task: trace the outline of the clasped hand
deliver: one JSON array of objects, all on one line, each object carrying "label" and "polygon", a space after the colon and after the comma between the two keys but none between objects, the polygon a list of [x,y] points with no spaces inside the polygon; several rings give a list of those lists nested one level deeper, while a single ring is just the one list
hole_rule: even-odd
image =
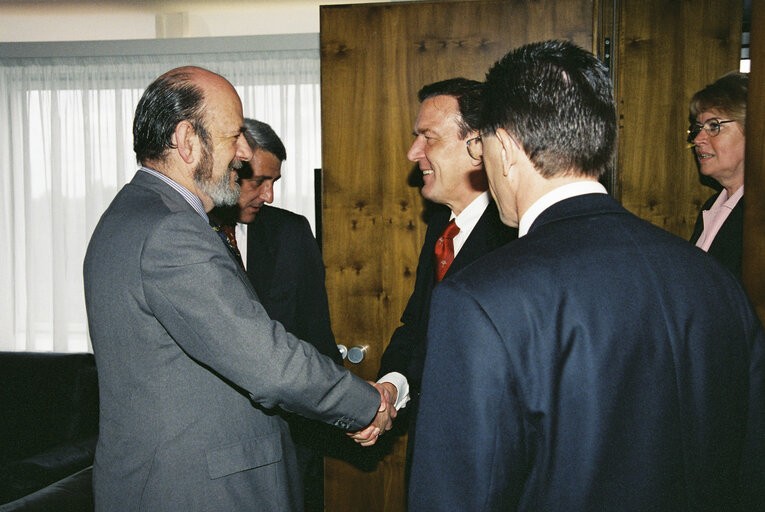
[{"label": "clasped hand", "polygon": [[371,446],[375,444],[382,433],[392,428],[393,420],[397,416],[397,411],[394,406],[397,396],[397,390],[391,383],[380,383],[368,382],[377,389],[381,397],[381,402],[377,413],[370,425],[359,431],[347,434],[355,441],[363,446]]}]

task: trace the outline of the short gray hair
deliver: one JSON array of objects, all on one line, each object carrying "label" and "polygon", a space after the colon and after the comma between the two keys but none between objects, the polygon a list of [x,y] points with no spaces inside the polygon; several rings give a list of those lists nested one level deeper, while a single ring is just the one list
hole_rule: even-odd
[{"label": "short gray hair", "polygon": [[245,138],[253,151],[260,149],[264,150],[273,154],[281,161],[286,160],[286,150],[280,138],[268,124],[251,118],[245,118],[244,122],[246,127]]}]

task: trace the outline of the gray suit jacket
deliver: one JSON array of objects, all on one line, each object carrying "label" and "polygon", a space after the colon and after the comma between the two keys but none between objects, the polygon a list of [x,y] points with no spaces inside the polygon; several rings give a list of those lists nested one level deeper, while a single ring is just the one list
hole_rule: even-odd
[{"label": "gray suit jacket", "polygon": [[280,323],[270,320],[242,271],[218,236],[177,192],[154,176],[141,171],[121,190],[102,217],[90,241],[84,264],[86,307],[99,376],[100,396],[100,432],[94,465],[94,491],[97,510],[233,510],[286,511],[302,509],[292,442],[285,422],[269,410],[277,407],[354,431],[370,423],[381,400],[376,390],[284,330]]}]

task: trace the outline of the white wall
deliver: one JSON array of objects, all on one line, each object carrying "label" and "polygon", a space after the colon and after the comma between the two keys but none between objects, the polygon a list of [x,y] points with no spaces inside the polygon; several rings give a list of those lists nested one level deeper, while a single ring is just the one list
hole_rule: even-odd
[{"label": "white wall", "polygon": [[[307,33],[319,33],[319,5],[361,3],[365,0],[209,0],[163,1],[135,0],[95,0],[79,1],[57,0],[0,0],[0,42],[77,41],[148,39],[163,37],[162,27],[167,27],[166,37],[207,37]],[[163,19],[168,20],[168,25],[162,25]]]}]

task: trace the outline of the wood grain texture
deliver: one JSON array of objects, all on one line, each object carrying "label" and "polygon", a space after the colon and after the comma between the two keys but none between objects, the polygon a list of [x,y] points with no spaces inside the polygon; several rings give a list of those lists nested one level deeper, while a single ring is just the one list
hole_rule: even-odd
[{"label": "wood grain texture", "polygon": [[742,280],[762,322],[765,323],[765,251],[765,96],[763,92],[765,88],[765,3],[756,0],[752,5],[752,19],[750,47],[751,70],[750,68],[746,132],[746,154],[744,227]]},{"label": "wood grain texture", "polygon": [[686,149],[686,130],[688,126],[688,104],[693,94],[725,73],[738,68],[741,40],[742,0],[623,0],[618,2],[616,95],[619,117],[618,185],[615,195],[627,209],[645,219],[686,239],[690,237],[700,207],[715,191],[701,184],[691,150]]},{"label": "wood grain texture", "polygon": [[[424,237],[423,206],[418,187],[407,183],[413,165],[406,157],[419,104],[416,95],[422,85],[457,76],[482,80],[490,65],[513,48],[529,42],[555,38],[569,39],[586,48],[593,48],[593,0],[540,0],[528,1],[423,2],[327,6],[321,8],[323,201],[323,244],[333,328],[339,344],[368,346],[367,358],[352,370],[366,379],[374,379],[383,352],[412,291],[417,259]],[[345,462],[327,460],[325,509],[333,512],[354,511],[405,511],[403,476],[405,438],[400,438],[374,470],[362,471]]]}]

